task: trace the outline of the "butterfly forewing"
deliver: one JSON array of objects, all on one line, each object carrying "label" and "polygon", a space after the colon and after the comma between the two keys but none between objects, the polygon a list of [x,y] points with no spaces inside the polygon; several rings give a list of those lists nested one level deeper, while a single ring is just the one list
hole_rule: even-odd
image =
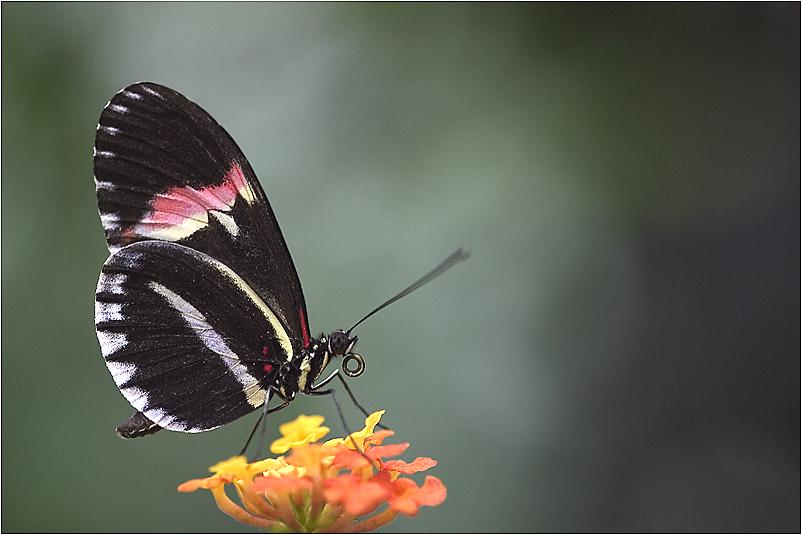
[{"label": "butterfly forewing", "polygon": [[144,240],[156,240],[181,244],[221,262],[245,281],[283,324],[296,351],[308,344],[308,328],[305,304],[299,280],[290,255],[269,203],[249,163],[229,134],[205,111],[175,91],[154,83],[139,83],[128,87],[115,95],[102,112],[95,139],[94,167],[99,209],[109,248],[113,253],[130,244]]},{"label": "butterfly forewing", "polygon": [[201,252],[171,242],[143,241],[121,249],[106,260],[97,287],[95,319],[104,357],[118,387],[132,405],[159,426],[173,430],[195,432],[219,427],[250,412],[264,403],[267,388],[274,383],[279,363],[292,357],[292,344],[280,321],[243,279],[222,263]]}]

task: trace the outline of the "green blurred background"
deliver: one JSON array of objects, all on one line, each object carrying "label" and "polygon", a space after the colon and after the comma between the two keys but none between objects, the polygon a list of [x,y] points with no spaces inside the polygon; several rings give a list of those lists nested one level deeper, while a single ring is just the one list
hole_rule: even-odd
[{"label": "green blurred background", "polygon": [[[238,451],[257,416],[199,435],[167,433],[124,442],[112,430],[132,413],[103,364],[93,327],[93,293],[106,250],[96,207],[92,171],[92,139],[101,109],[118,90],[141,79],[167,84],[197,102],[227,128],[249,158],[271,200],[301,276],[314,332],[346,327],[463,245],[474,255],[432,284],[380,313],[357,329],[367,372],[350,382],[363,406],[387,409],[385,420],[410,447],[403,457],[432,456],[450,495],[444,504],[398,520],[384,531],[800,531],[800,4],[510,4],[2,3],[2,531],[253,531],[218,512],[209,493],[179,494],[175,487]],[[298,414],[324,414],[335,436],[342,436],[330,398],[303,398],[271,418],[270,432]],[[360,416],[346,399],[346,417],[356,425]]]}]

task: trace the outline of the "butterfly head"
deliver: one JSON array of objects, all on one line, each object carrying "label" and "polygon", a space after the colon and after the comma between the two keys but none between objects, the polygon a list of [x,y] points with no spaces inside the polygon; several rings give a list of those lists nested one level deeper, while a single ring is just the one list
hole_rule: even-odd
[{"label": "butterfly head", "polygon": [[327,343],[328,353],[333,357],[344,357],[342,365],[343,372],[350,377],[355,377],[361,375],[365,368],[365,363],[361,356],[351,352],[357,341],[357,336],[351,337],[346,331],[338,330],[331,333],[328,338]]}]

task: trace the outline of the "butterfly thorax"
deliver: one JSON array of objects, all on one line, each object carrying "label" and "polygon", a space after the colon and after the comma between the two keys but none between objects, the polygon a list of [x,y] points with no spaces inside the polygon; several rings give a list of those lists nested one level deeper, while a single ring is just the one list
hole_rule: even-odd
[{"label": "butterfly thorax", "polygon": [[[344,331],[338,329],[327,336],[322,333],[319,337],[310,339],[309,347],[303,350],[285,367],[280,372],[277,382],[281,394],[287,399],[293,399],[296,393],[300,391],[307,394],[315,390],[315,384],[321,377],[326,368],[333,358],[344,358],[343,365],[343,372],[352,377],[359,375],[364,371],[364,362],[360,356],[351,352],[357,341],[357,336],[351,337]],[[353,361],[357,362],[357,367],[353,369],[346,366]]]}]

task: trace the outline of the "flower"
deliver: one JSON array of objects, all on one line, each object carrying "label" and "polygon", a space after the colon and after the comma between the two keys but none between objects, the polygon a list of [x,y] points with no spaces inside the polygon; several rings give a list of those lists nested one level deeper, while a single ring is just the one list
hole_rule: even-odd
[{"label": "flower", "polygon": [[321,416],[310,416],[300,415],[294,421],[286,423],[280,426],[279,430],[283,437],[277,440],[272,443],[270,449],[272,453],[281,454],[294,447],[313,442],[324,436],[329,432],[329,428],[320,426],[325,419]]},{"label": "flower", "polygon": [[[322,426],[323,416],[302,416],[279,427],[283,437],[271,443],[271,452],[278,454],[293,450],[290,455],[249,463],[242,455],[219,463],[209,469],[214,475],[206,478],[187,481],[177,488],[182,492],[191,492],[201,488],[211,490],[219,508],[240,522],[278,532],[361,532],[373,530],[389,523],[400,513],[409,516],[417,516],[420,506],[437,506],[446,499],[446,488],[438,478],[428,475],[420,488],[412,479],[403,476],[426,470],[438,464],[433,459],[420,457],[409,463],[398,460],[383,460],[402,453],[410,444],[381,445],[384,439],[394,434],[391,430],[373,431],[385,411],[378,411],[365,419],[365,428],[344,438],[332,439],[322,444],[314,443],[330,430]],[[233,485],[243,506],[235,504],[225,492],[225,484]],[[384,503],[388,506],[376,513]]]}]

